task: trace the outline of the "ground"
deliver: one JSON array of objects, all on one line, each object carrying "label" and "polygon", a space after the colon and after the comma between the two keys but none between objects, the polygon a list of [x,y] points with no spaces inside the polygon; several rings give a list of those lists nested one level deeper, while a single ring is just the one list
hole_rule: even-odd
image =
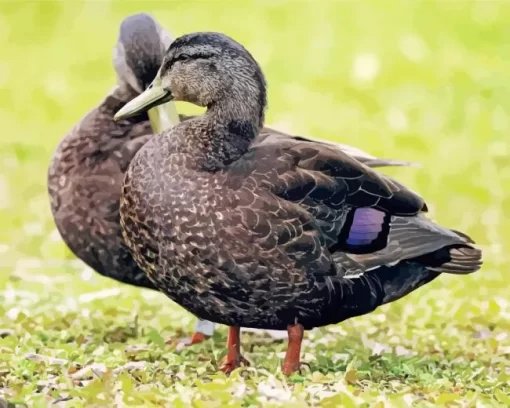
[{"label": "ground", "polygon": [[[416,406],[487,407],[510,406],[510,244],[510,182],[510,124],[508,97],[510,90],[510,3],[494,1],[467,2],[453,1],[402,2],[268,1],[251,2],[126,2],[122,1],[68,2],[3,2],[0,6],[0,125],[0,397],[20,406],[46,407],[52,401],[63,407],[136,406],[212,407],[217,406],[347,406],[399,407]],[[192,330],[195,319],[162,295],[121,285],[92,273],[66,250],[52,222],[46,190],[46,173],[49,159],[60,138],[113,86],[115,79],[110,60],[120,20],[127,15],[141,10],[150,12],[175,35],[193,31],[223,31],[243,43],[263,65],[270,87],[268,122],[283,129],[352,144],[377,155],[421,162],[422,168],[393,169],[386,171],[427,198],[433,220],[470,234],[484,251],[485,263],[481,272],[467,276],[443,276],[404,299],[368,315],[305,334],[303,373],[286,380],[279,369],[286,342],[265,335],[245,333],[242,346],[252,368],[242,369],[227,377],[216,372],[226,338],[226,329],[221,326],[211,341],[179,353],[163,342],[166,337]],[[184,112],[198,112],[194,107],[179,105]]]}]

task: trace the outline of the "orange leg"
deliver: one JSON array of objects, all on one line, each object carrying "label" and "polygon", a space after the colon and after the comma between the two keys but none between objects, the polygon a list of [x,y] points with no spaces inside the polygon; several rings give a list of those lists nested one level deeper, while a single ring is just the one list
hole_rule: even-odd
[{"label": "orange leg", "polygon": [[[181,350],[189,346],[201,343],[209,339],[211,337],[199,332],[194,332],[190,338],[184,338],[179,340],[177,344],[177,350]],[[167,341],[167,344],[174,344],[175,340],[171,339]]]},{"label": "orange leg", "polygon": [[285,358],[282,367],[282,371],[285,375],[289,376],[300,369],[300,359],[301,345],[303,338],[304,333],[304,329],[302,325],[295,323],[297,324],[287,326],[288,336],[288,346]]},{"label": "orange leg", "polygon": [[209,337],[202,333],[198,332],[194,332],[191,337],[190,343],[191,345],[200,343],[208,339]]},{"label": "orange leg", "polygon": [[227,344],[228,352],[224,358],[220,367],[220,370],[226,374],[228,374],[237,368],[241,366],[241,363],[248,364],[248,363],[241,354],[240,349],[240,327],[234,326],[228,328],[229,329]]}]

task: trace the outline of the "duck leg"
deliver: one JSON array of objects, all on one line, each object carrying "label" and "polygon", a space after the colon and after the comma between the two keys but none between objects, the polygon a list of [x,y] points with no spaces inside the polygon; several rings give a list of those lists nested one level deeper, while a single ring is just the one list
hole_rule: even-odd
[{"label": "duck leg", "polygon": [[284,361],[282,367],[282,372],[287,376],[289,376],[300,369],[300,358],[301,346],[304,334],[304,328],[301,324],[295,323],[297,324],[287,326],[288,338],[288,346]]},{"label": "duck leg", "polygon": [[[210,336],[203,334],[205,333],[198,332],[194,332],[191,336],[191,337],[182,338],[178,340],[176,348],[177,350],[181,350],[187,347],[204,342],[210,338]],[[166,344],[175,344],[175,340],[169,339]]]},{"label": "duck leg", "polygon": [[[193,334],[189,337],[178,340],[177,346],[177,350],[181,350],[186,347],[203,342],[210,338],[213,334],[215,329],[215,324],[209,321],[199,319],[196,324],[194,330]],[[166,344],[174,344],[174,341],[170,340]]]},{"label": "duck leg", "polygon": [[237,368],[241,366],[241,364],[248,365],[248,361],[241,355],[240,346],[240,327],[236,326],[230,326],[229,329],[227,344],[228,352],[224,358],[220,367],[220,370],[226,374],[228,374]]}]

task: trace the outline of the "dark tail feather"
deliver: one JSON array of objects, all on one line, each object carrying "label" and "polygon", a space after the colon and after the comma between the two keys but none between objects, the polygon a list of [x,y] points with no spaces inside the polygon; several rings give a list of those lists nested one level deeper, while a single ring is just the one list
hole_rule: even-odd
[{"label": "dark tail feather", "polygon": [[474,246],[473,241],[468,235],[460,232],[442,227],[430,221],[423,215],[412,217],[403,217],[395,216],[391,218],[391,226],[386,247],[381,250],[366,254],[354,254],[349,256],[369,270],[376,268],[382,265],[394,265],[404,260],[415,261],[437,272],[464,274],[471,273],[479,270],[482,264],[482,252]]},{"label": "dark tail feather", "polygon": [[468,274],[478,271],[482,265],[482,251],[469,245],[451,245],[440,249],[431,253],[414,258],[413,260],[426,266],[431,269],[447,273],[456,274]]},{"label": "dark tail feather", "polygon": [[454,274],[467,274],[475,272],[480,269],[482,262],[482,254],[479,249],[465,245],[453,245],[410,260],[403,261],[393,266],[384,266],[374,270],[365,273],[372,279],[379,280],[383,289],[384,295],[382,303],[385,304],[400,299],[413,291],[437,278],[443,272]]},{"label": "dark tail feather", "polygon": [[[401,261],[393,265],[381,265],[371,269],[359,275],[347,276],[340,281],[342,293],[339,307],[344,309],[344,315],[340,318],[343,320],[347,318],[364,314],[376,309],[378,306],[398,300],[437,278],[443,272],[455,274],[468,274],[479,270],[482,264],[482,252],[467,242],[473,242],[466,234],[458,233],[464,243],[458,243],[447,245],[429,253]],[[368,261],[361,256],[359,256],[354,260],[365,266],[363,261]],[[361,303],[359,299],[367,299]]]},{"label": "dark tail feather", "polygon": [[364,277],[372,282],[372,284],[380,286],[383,294],[381,304],[389,303],[397,300],[405,296],[436,278],[443,272],[454,274],[467,274],[475,272],[480,269],[482,262],[482,251],[469,245],[456,244],[445,247],[431,253],[427,254],[408,260],[404,260],[393,266],[381,266],[375,269],[365,272]]}]

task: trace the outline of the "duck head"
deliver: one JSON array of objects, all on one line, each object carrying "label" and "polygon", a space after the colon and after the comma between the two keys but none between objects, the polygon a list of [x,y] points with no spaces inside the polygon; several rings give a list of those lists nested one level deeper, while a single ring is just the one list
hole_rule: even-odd
[{"label": "duck head", "polygon": [[266,83],[260,67],[248,51],[241,45],[227,36],[219,33],[202,32],[185,35],[175,40],[168,49],[161,66],[154,80],[147,90],[127,104],[114,116],[117,120],[138,114],[160,104],[173,100],[185,101],[211,109],[217,106],[238,116],[258,115],[257,121],[262,125],[264,112],[266,105]]},{"label": "duck head", "polygon": [[127,16],[121,23],[117,43],[113,51],[113,63],[117,76],[118,81],[120,85],[128,85],[138,93],[142,93],[150,84],[154,79],[162,62],[166,51],[173,40],[169,33],[162,28],[155,19],[149,15],[144,13]]},{"label": "duck head", "polygon": [[[152,83],[161,65],[166,52],[173,40],[172,36],[151,16],[144,13],[127,16],[120,25],[118,40],[113,53],[113,63],[117,76],[118,85],[122,87],[128,87],[140,94]],[[171,103],[149,111],[149,116],[153,130],[157,133],[178,123],[179,119],[175,105]]]}]

